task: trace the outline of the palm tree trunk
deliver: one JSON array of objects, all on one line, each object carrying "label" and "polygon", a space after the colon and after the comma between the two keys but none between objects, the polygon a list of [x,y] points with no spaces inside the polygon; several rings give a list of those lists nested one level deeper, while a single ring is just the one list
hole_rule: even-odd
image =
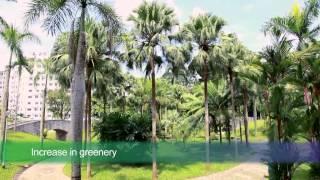
[{"label": "palm tree trunk", "polygon": [[207,85],[208,81],[208,68],[207,61],[205,61],[204,70],[204,95],[205,113],[205,130],[206,148],[206,160],[208,168],[209,170],[210,154],[210,137],[209,130],[209,118],[208,95],[208,89]]},{"label": "palm tree trunk", "polygon": [[243,138],[242,133],[242,124],[240,119],[239,122],[239,133],[240,139],[240,143],[244,142],[243,141],[242,136]]},{"label": "palm tree trunk", "polygon": [[14,131],[15,133],[18,119],[19,112],[18,114],[19,108],[19,104],[20,92],[19,94],[20,90],[21,77],[21,73],[19,73],[18,82],[17,92],[16,101],[16,112],[14,122]]},{"label": "palm tree trunk", "polygon": [[[87,123],[87,140],[88,146],[87,146],[89,150],[91,147],[91,116],[92,107],[91,105],[92,97],[91,92],[92,86],[91,81],[88,81],[88,85],[87,94],[88,103],[87,108],[88,106]],[[90,180],[91,178],[91,167],[90,158],[88,158],[87,167],[87,180]]]},{"label": "palm tree trunk", "polygon": [[[88,122],[87,124],[88,120],[88,97],[89,96],[85,95],[85,108],[84,121],[83,125],[84,131],[84,136],[83,145],[83,149],[86,149],[87,143],[87,128],[88,130],[87,126]],[[89,90],[87,89],[88,87],[86,83],[86,92]]]},{"label": "palm tree trunk", "polygon": [[277,126],[278,138],[279,142],[281,142],[282,134],[282,125],[280,115],[278,114],[276,118],[277,122]]},{"label": "palm tree trunk", "polygon": [[236,126],[235,111],[234,93],[234,86],[233,73],[231,69],[229,69],[229,74],[230,82],[229,86],[230,84],[231,100],[231,110],[232,114],[233,126],[234,134],[236,140]]},{"label": "palm tree trunk", "polygon": [[228,71],[230,80],[230,84],[231,100],[231,108],[233,124],[234,136],[235,142],[234,140],[235,146],[235,158],[239,157],[238,156],[238,152],[237,137],[236,125],[237,123],[236,124],[235,113],[235,108],[234,91],[234,87],[233,72],[231,68],[228,69]]},{"label": "palm tree trunk", "polygon": [[219,134],[220,144],[222,144],[222,128],[220,123],[219,128]]},{"label": "palm tree trunk", "polygon": [[226,124],[227,122],[226,132],[227,130],[226,134],[227,132],[226,136],[228,136],[226,138],[228,139],[228,143],[231,144],[231,133],[230,124],[230,120],[228,117]]},{"label": "palm tree trunk", "polygon": [[46,112],[45,107],[46,109],[46,104],[47,88],[48,74],[46,74],[45,81],[45,86],[43,92],[43,97],[42,112],[40,124],[40,136],[41,148],[43,147],[44,137],[45,120]]},{"label": "palm tree trunk", "polygon": [[6,137],[7,115],[8,108],[9,92],[10,79],[11,69],[11,65],[12,61],[13,51],[11,50],[10,54],[9,63],[7,67],[6,68],[6,76],[4,89],[3,93],[1,118],[0,127],[0,141],[1,145],[0,152],[0,159],[3,167],[5,167],[4,161],[5,153],[4,155]]},{"label": "palm tree trunk", "polygon": [[253,99],[253,114],[254,118],[253,116],[254,120],[254,136],[256,136],[257,132],[257,107],[256,96],[254,96]]},{"label": "palm tree trunk", "polygon": [[84,125],[84,139],[83,143],[84,145],[84,149],[86,149],[87,144],[87,140],[88,134],[87,136],[88,130],[88,113],[89,105],[90,101],[89,103],[89,98],[88,94],[90,90],[89,89],[89,81],[91,72],[88,71],[90,71],[88,65],[86,67],[86,76],[87,76],[85,85],[86,87],[85,104],[85,117],[83,127]]},{"label": "palm tree trunk", "polygon": [[65,120],[64,115],[64,103],[62,103],[61,106],[60,118],[61,120]]},{"label": "palm tree trunk", "polygon": [[103,111],[105,115],[106,113],[106,111],[107,99],[105,95],[103,97]]},{"label": "palm tree trunk", "polygon": [[246,145],[250,144],[249,143],[248,136],[249,138],[248,122],[248,97],[247,86],[245,83],[244,87],[243,98],[244,106],[243,104],[244,108],[244,113],[243,111],[244,116],[244,120],[245,134]]},{"label": "palm tree trunk", "polygon": [[[80,30],[76,60],[74,68],[72,84],[71,99],[71,140],[73,143],[73,149],[77,150],[78,153],[82,146],[82,129],[84,109],[85,87],[85,80],[84,73],[85,69],[86,47],[86,41],[84,25],[85,23],[85,16],[86,8],[84,4],[81,9],[80,26]],[[81,160],[78,155],[73,158],[71,170],[72,170],[71,178],[74,180],[81,180]]]},{"label": "palm tree trunk", "polygon": [[157,180],[158,178],[157,174],[157,170],[156,153],[157,155],[156,149],[156,145],[157,137],[156,133],[157,123],[157,117],[158,119],[156,104],[156,88],[155,69],[154,54],[154,50],[153,48],[151,54],[150,58],[152,69],[151,75],[152,77],[152,100],[151,104],[152,116],[152,154],[153,159],[152,166],[152,178],[153,180]]}]

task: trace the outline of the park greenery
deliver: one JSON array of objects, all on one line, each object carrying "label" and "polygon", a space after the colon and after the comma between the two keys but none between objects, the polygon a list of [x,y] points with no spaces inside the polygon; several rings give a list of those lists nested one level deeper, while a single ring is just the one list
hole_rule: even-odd
[{"label": "park greenery", "polygon": [[[270,18],[261,29],[272,42],[258,52],[251,51],[237,38],[237,32],[227,34],[224,30],[228,23],[222,18],[209,13],[194,16],[184,23],[178,21],[173,9],[157,1],[145,1],[132,12],[128,20],[134,25],[127,29],[109,4],[93,0],[32,0],[26,13],[26,28],[35,22],[42,22],[45,30],[57,37],[50,56],[44,62],[46,77],[54,76],[60,84],[61,90],[55,91],[43,90],[43,98],[56,118],[71,120],[70,141],[89,144],[93,141],[147,141],[153,144],[152,153],[156,154],[156,144],[160,141],[202,142],[205,147],[206,162],[185,165],[161,164],[154,157],[152,163],[144,166],[105,164],[101,165],[91,164],[89,160],[85,166],[78,160],[66,166],[65,171],[74,179],[80,179],[85,175],[87,179],[109,176],[115,177],[127,174],[138,179],[152,179],[176,177],[182,179],[208,174],[205,165],[210,165],[210,143],[226,144],[239,143],[247,144],[266,141],[278,143],[288,143],[303,142],[316,143],[320,141],[320,57],[319,25],[320,0],[306,0],[303,7],[295,2],[286,16]],[[37,37],[29,32],[21,32],[0,17],[0,35],[1,43],[5,43],[11,52],[10,60],[6,70],[6,76],[0,125],[1,159],[3,163],[4,140],[6,136],[6,129],[8,104],[10,73],[13,68],[25,69],[32,73],[32,60],[24,57],[21,47],[22,42],[26,40],[40,41]],[[294,179],[296,175],[309,176],[313,179],[320,178],[320,163],[268,162],[269,179]],[[217,168],[213,162],[213,172],[233,167],[237,163],[226,163]],[[46,134],[44,127],[45,106],[41,122],[40,138],[43,143]],[[133,68],[145,72],[145,77],[137,77],[130,73]],[[157,77],[158,70],[163,70],[164,74]],[[122,169],[117,174],[111,169]],[[13,56],[18,60],[14,63]],[[165,170],[171,168],[177,171]]]}]

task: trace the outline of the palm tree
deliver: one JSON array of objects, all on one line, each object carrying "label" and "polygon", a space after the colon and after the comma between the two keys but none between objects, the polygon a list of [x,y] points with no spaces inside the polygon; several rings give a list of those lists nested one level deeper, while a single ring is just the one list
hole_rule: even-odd
[{"label": "palm tree", "polygon": [[166,32],[170,32],[173,26],[177,25],[177,23],[173,9],[170,8],[163,4],[160,4],[155,1],[151,2],[145,1],[139,6],[129,18],[129,20],[133,22],[136,32],[136,39],[140,42],[139,47],[138,53],[136,55],[138,62],[136,60],[135,64],[139,66],[140,68],[142,63],[146,63],[146,74],[149,76],[151,72],[152,86],[151,104],[152,118],[152,141],[154,145],[153,152],[152,178],[157,180],[157,167],[155,155],[156,133],[156,126],[158,117],[157,113],[156,102],[156,84],[155,71],[156,65],[161,63],[162,59],[161,57],[157,55],[156,47],[164,47],[161,40]]},{"label": "palm tree", "polygon": [[4,42],[7,46],[9,48],[10,52],[9,62],[6,68],[5,82],[3,96],[2,105],[2,109],[0,125],[0,142],[1,140],[0,154],[2,162],[3,163],[4,154],[3,152],[4,148],[4,144],[6,136],[6,122],[8,107],[9,89],[10,79],[10,75],[11,73],[13,56],[16,56],[18,60],[19,59],[24,59],[23,54],[21,47],[23,42],[30,40],[38,40],[32,33],[28,32],[20,32],[17,28],[12,25],[9,25],[5,20],[0,17],[0,37]]},{"label": "palm tree", "polygon": [[192,47],[191,43],[184,43],[182,39],[180,41],[180,33],[177,34],[179,35],[174,35],[170,37],[169,37],[171,44],[165,47],[165,50],[164,50],[167,63],[168,63],[166,72],[164,75],[165,78],[167,76],[171,78],[171,83],[174,84],[176,79],[177,79],[181,76],[184,79],[186,79],[187,68],[186,64],[190,61],[191,57]]},{"label": "palm tree", "polygon": [[[92,98],[92,90],[94,86],[98,83],[100,88],[105,82],[104,77],[108,76],[110,80],[114,78],[111,77],[116,77],[119,66],[113,57],[118,53],[114,52],[114,48],[119,42],[115,39],[110,39],[110,33],[112,38],[119,30],[119,26],[113,27],[109,26],[105,28],[102,23],[96,23],[92,18],[87,18],[85,26],[86,32],[87,45],[86,60],[86,74],[85,72],[86,80],[86,94],[85,117],[84,132],[85,130],[84,143],[86,144],[90,144],[91,138],[91,114],[92,108],[91,104]],[[59,36],[56,41],[54,47],[51,58],[54,65],[56,65],[50,70],[54,73],[59,74],[57,78],[61,85],[68,87],[70,83],[71,79],[67,76],[70,75],[72,70],[72,65],[69,60],[69,56],[67,48],[66,49],[68,43],[66,38],[67,34],[64,33]],[[88,170],[88,176],[90,176],[90,164]],[[112,41],[112,44],[109,42]]]},{"label": "palm tree", "polygon": [[[223,79],[219,79],[217,80],[208,82],[208,95],[209,115],[218,127],[220,135],[220,141],[222,141],[222,127],[224,123],[226,129],[229,142],[230,142],[230,129],[229,124],[230,126],[228,115],[228,102],[230,99],[230,92],[227,88],[227,82]],[[204,93],[202,88],[199,84],[193,87],[191,92],[183,94],[183,101],[180,106],[183,112],[185,112],[186,116],[182,121],[183,126],[187,126],[187,132],[186,130],[183,135],[185,139],[187,137],[191,134],[192,130],[198,129],[199,125],[204,121],[204,113],[205,113],[203,105],[203,99]],[[213,124],[213,122],[210,123]]]},{"label": "palm tree", "polygon": [[[92,89],[95,84],[97,84],[97,81],[102,81],[106,76],[111,77],[117,76],[117,72],[120,68],[117,62],[113,59],[112,54],[114,54],[113,49],[115,47],[116,43],[109,38],[114,37],[119,31],[118,27],[109,27],[108,26],[109,30],[102,26],[102,24],[95,23],[91,18],[86,21],[87,46],[86,63],[86,99],[86,118],[85,132],[86,136],[85,138],[90,146],[91,140],[91,129],[92,125],[91,121],[92,111]],[[88,180],[91,176],[91,167],[90,162],[88,162],[87,170]]]},{"label": "palm tree", "polygon": [[17,91],[18,93],[16,97],[16,109],[14,123],[14,131],[16,130],[16,126],[18,119],[19,113],[19,107],[20,87],[22,73],[24,69],[29,73],[31,73],[32,70],[27,60],[25,59],[20,58],[15,62],[13,64],[13,68],[16,67],[17,67],[18,71],[18,84]]},{"label": "palm tree", "polygon": [[307,45],[308,42],[313,42],[320,33],[320,26],[314,26],[313,21],[317,19],[319,12],[320,3],[319,0],[307,0],[304,8],[301,8],[298,2],[296,1],[293,6],[291,12],[288,16],[284,17],[277,17],[273,18],[265,25],[264,30],[265,32],[277,29],[283,33],[287,33],[293,36],[297,42],[297,49],[300,50]]},{"label": "palm tree", "polygon": [[245,49],[245,53],[244,58],[239,64],[239,65],[234,68],[239,80],[240,80],[240,89],[242,90],[243,106],[243,112],[245,132],[245,138],[247,146],[249,142],[248,115],[248,109],[249,97],[250,95],[254,96],[254,86],[258,84],[259,80],[260,77],[262,73],[262,69],[259,65],[258,59],[256,57],[253,53]]},{"label": "palm tree", "polygon": [[231,108],[233,124],[234,135],[236,136],[236,130],[237,124],[235,116],[235,80],[236,76],[235,67],[238,66],[240,61],[243,60],[244,56],[244,48],[242,44],[240,43],[235,34],[228,34],[222,36],[222,40],[221,45],[216,47],[214,50],[216,54],[218,61],[218,67],[220,66],[226,74],[229,80],[229,86],[231,94]]},{"label": "palm tree", "polygon": [[[261,64],[263,71],[263,77],[268,85],[268,87],[272,87],[277,85],[281,80],[285,78],[292,65],[290,58],[291,53],[290,52],[292,48],[292,44],[290,40],[287,40],[287,38],[277,31],[273,32],[270,32],[273,38],[273,44],[265,48],[260,54],[264,61]],[[276,119],[277,120],[277,124],[278,140],[281,141],[282,137],[282,130],[281,119],[278,115]],[[269,112],[269,89],[266,89],[265,96],[266,108]]]},{"label": "palm tree", "polygon": [[186,39],[190,41],[194,47],[198,52],[192,60],[190,66],[190,70],[196,73],[201,76],[202,80],[204,83],[204,100],[205,122],[206,151],[207,151],[206,155],[207,163],[209,163],[209,145],[210,141],[209,128],[209,118],[208,95],[208,89],[207,85],[210,74],[214,73],[212,67],[216,63],[212,57],[213,48],[217,45],[218,39],[222,29],[225,24],[225,21],[219,17],[208,14],[200,15],[196,17],[192,17],[190,21],[183,26],[183,32],[185,33]]},{"label": "palm tree", "polygon": [[50,60],[48,59],[38,62],[42,65],[43,68],[43,70],[42,72],[38,72],[35,76],[34,80],[34,84],[37,85],[37,81],[39,80],[41,76],[43,77],[44,75],[45,84],[44,82],[43,94],[42,105],[42,109],[40,125],[40,137],[41,147],[43,147],[44,140],[45,136],[44,137],[45,122],[46,110],[46,106],[47,100],[46,102],[47,96],[47,87],[48,79],[50,75],[50,70],[52,65]]},{"label": "palm tree", "polygon": [[[71,122],[72,120],[71,140],[76,143],[82,143],[82,124],[84,111],[84,107],[80,104],[84,104],[85,90],[85,79],[84,75],[85,73],[86,47],[85,20],[88,13],[93,12],[98,15],[108,23],[117,24],[117,19],[114,20],[115,14],[111,7],[106,4],[98,2],[94,0],[54,0],[50,1],[42,0],[32,0],[29,4],[29,9],[26,13],[26,24],[32,23],[38,20],[41,15],[47,15],[43,22],[43,25],[48,32],[52,34],[56,34],[56,32],[61,30],[67,23],[67,21],[77,16],[75,13],[80,12],[79,23],[79,33],[78,38],[74,36],[76,33],[71,33],[69,44],[69,58],[73,65],[73,69],[71,91]],[[72,164],[72,179],[81,179],[81,162],[78,156]],[[75,39],[78,39],[77,43],[77,47],[74,47]],[[70,30],[73,32],[73,22]],[[82,146],[76,146],[75,149],[79,149]]]}]

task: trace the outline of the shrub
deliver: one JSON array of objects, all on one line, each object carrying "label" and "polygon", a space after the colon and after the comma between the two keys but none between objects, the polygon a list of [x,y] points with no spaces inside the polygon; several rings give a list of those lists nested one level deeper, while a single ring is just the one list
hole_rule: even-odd
[{"label": "shrub", "polygon": [[101,114],[101,120],[96,123],[94,127],[95,134],[101,142],[110,141],[137,141],[141,142],[149,140],[151,135],[151,119],[150,115],[131,114],[116,112],[108,114]]}]

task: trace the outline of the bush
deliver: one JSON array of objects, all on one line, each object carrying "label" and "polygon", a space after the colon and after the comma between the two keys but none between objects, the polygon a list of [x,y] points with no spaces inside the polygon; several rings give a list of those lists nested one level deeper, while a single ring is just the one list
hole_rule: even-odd
[{"label": "bush", "polygon": [[101,120],[95,124],[94,129],[95,133],[98,137],[101,142],[110,141],[136,141],[141,142],[149,140],[151,136],[151,119],[150,115],[131,114],[115,112],[108,114],[101,114]]}]

